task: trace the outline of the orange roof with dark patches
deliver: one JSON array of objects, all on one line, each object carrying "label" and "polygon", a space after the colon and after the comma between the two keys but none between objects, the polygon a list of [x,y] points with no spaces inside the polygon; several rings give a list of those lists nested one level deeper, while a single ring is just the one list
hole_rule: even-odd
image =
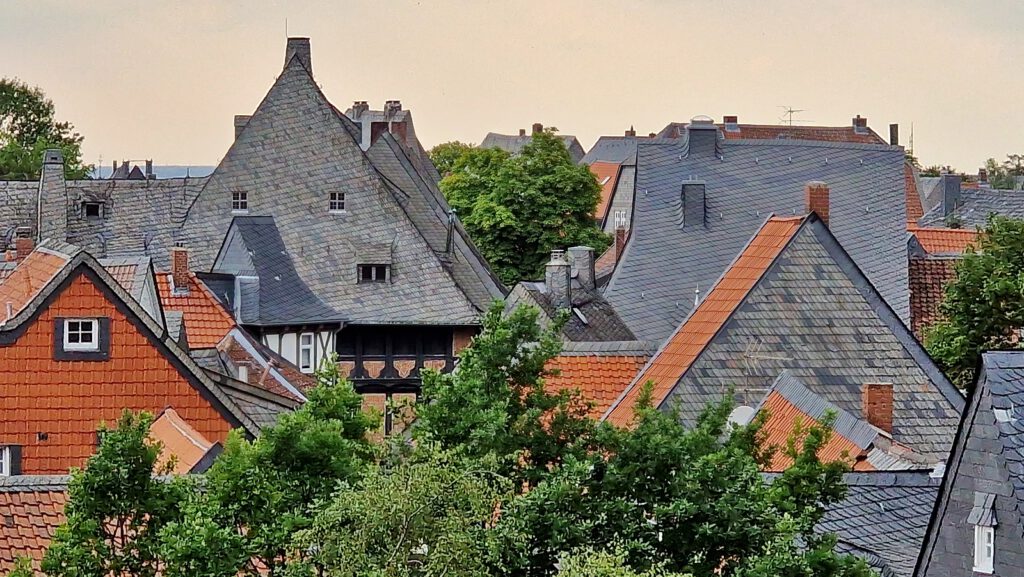
[{"label": "orange roof with dark patches", "polygon": [[26,557],[32,560],[33,567],[38,571],[40,562],[57,529],[65,520],[63,510],[67,499],[64,485],[44,486],[23,490],[7,487],[0,491],[0,509],[6,521],[0,525],[0,574],[9,574],[18,558]]},{"label": "orange roof with dark patches", "polygon": [[590,415],[594,418],[600,418],[629,385],[646,362],[649,357],[645,354],[628,355],[624,354],[606,355],[563,355],[551,359],[547,366],[548,370],[557,370],[560,374],[547,377],[546,384],[554,390],[569,389],[578,389],[584,399],[593,403]]},{"label": "orange roof with dark patches", "polygon": [[601,161],[591,163],[589,167],[591,171],[595,176],[601,188],[601,194],[594,217],[599,221],[603,221],[607,215],[608,208],[616,187],[621,164]]},{"label": "orange roof with dark patches", "polygon": [[[772,391],[763,402],[761,411],[767,411],[768,417],[762,429],[763,439],[763,446],[775,446],[777,449],[766,471],[783,471],[793,464],[793,460],[784,452],[787,441],[794,431],[794,427],[798,424],[803,429],[819,423],[812,417],[803,412],[777,391]],[[818,452],[818,457],[824,462],[842,461],[853,466],[854,471],[869,471],[875,469],[862,455],[863,451],[852,441],[833,430],[828,441]]]},{"label": "orange roof with dark patches", "polygon": [[156,277],[161,303],[165,310],[182,312],[184,325],[189,347],[197,349],[215,347],[235,326],[234,320],[208,288],[190,273],[188,293],[173,293],[170,273],[158,273]]},{"label": "orange roof with dark patches", "polygon": [[917,180],[915,176],[913,167],[907,161],[904,168],[905,198],[908,226],[914,226],[924,214],[923,206],[917,185]]},{"label": "orange roof with dark patches", "polygon": [[911,329],[920,342],[924,342],[926,328],[942,318],[940,306],[944,297],[945,286],[956,278],[955,265],[958,259],[942,258],[912,258],[909,262],[909,277],[911,320]]},{"label": "orange roof with dark patches", "polygon": [[12,316],[18,314],[49,282],[65,265],[69,260],[65,257],[48,251],[37,249],[27,256],[0,284],[0,311],[0,322],[6,319],[8,305],[11,305]]},{"label": "orange roof with dark patches", "polygon": [[150,438],[161,443],[161,450],[157,464],[161,468],[173,460],[174,465],[171,472],[175,474],[188,474],[195,466],[203,458],[213,445],[205,436],[190,425],[172,408],[168,406],[151,425],[149,433]]},{"label": "orange roof with dark patches", "polygon": [[914,235],[924,250],[931,254],[941,254],[946,253],[961,254],[978,241],[978,231],[967,229],[937,228],[925,228],[916,226],[907,228]]},{"label": "orange roof with dark patches", "polygon": [[718,125],[726,139],[748,139],[765,140],[784,139],[875,144],[887,144],[884,140],[872,130],[869,129],[865,132],[856,132],[852,126],[842,127],[805,126],[737,124],[738,130],[727,130],[725,125]]},{"label": "orange roof with dark patches", "polygon": [[607,421],[619,426],[626,426],[632,421],[634,406],[645,382],[653,381],[653,401],[656,407],[661,404],[678,381],[738,306],[804,222],[804,217],[770,217],[706,297],[669,339],[627,391],[606,416]]},{"label": "orange roof with dark patches", "polygon": [[131,294],[134,289],[134,283],[137,269],[137,265],[133,264],[106,266],[105,268],[110,275],[116,280],[121,287]]}]

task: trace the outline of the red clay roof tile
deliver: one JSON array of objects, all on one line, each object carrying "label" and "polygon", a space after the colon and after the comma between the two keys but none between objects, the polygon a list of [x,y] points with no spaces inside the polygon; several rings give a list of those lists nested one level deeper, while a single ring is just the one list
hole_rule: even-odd
[{"label": "red clay roof tile", "polygon": [[956,254],[962,254],[970,246],[976,243],[978,236],[977,231],[968,229],[934,228],[928,228],[912,226],[908,230],[928,253],[935,254],[951,253]]},{"label": "red clay roof tile", "polygon": [[168,406],[151,425],[149,434],[151,439],[158,441],[162,445],[157,465],[161,468],[173,460],[173,467],[171,472],[175,474],[188,474],[214,444],[190,425],[172,408]]},{"label": "red clay roof tile", "polygon": [[607,214],[608,209],[617,184],[620,167],[619,163],[599,161],[591,164],[589,168],[596,178],[602,188],[600,197],[595,214],[595,218],[599,221],[603,222]]},{"label": "red clay roof tile", "polygon": [[957,259],[915,259],[910,260],[909,267],[910,302],[911,310],[911,328],[916,337],[923,342],[926,328],[941,318],[940,305],[944,296],[945,285],[956,278],[955,266]]},{"label": "red clay roof tile", "polygon": [[546,378],[546,385],[556,390],[571,388],[578,389],[584,399],[593,403],[590,415],[595,418],[600,418],[608,409],[614,401],[627,387],[647,361],[647,355],[562,355],[550,360],[547,369],[558,370],[560,374]]},{"label": "red clay roof tile", "polygon": [[236,326],[234,320],[208,288],[192,274],[190,278],[188,293],[173,293],[169,273],[157,273],[157,284],[161,302],[165,310],[182,312],[186,335],[189,347],[197,349],[202,348],[213,348]]},{"label": "red clay roof tile", "polygon": [[[783,450],[798,421],[805,428],[818,423],[814,418],[804,413],[776,391],[772,391],[762,404],[761,411],[767,411],[769,417],[761,431],[764,435],[763,446],[774,446],[778,448],[765,471],[784,471],[794,462]],[[858,471],[869,471],[874,469],[866,459],[858,459],[863,451],[854,443],[833,430],[830,440],[818,451],[818,457],[824,462],[842,460]]]},{"label": "red clay roof tile", "polygon": [[772,217],[762,227],[724,275],[650,362],[621,399],[604,418],[613,424],[626,427],[631,421],[635,404],[644,383],[653,381],[653,401],[656,407],[661,404],[681,377],[739,305],[743,299],[794,235],[804,221],[803,217]]},{"label": "red clay roof tile", "polygon": [[0,573],[8,574],[13,568],[18,557],[27,557],[31,559],[36,570],[56,530],[64,521],[63,509],[67,499],[64,491],[55,489],[12,492],[6,491],[0,492],[0,534]]},{"label": "red clay roof tile", "polygon": [[13,315],[17,315],[48,283],[68,262],[67,258],[51,252],[37,249],[28,255],[10,274],[5,277],[0,285],[0,323],[6,319],[9,304]]}]

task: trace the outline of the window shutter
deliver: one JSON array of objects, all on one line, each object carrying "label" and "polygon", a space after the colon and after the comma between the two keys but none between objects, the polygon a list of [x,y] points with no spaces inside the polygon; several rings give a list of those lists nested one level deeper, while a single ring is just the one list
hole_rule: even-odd
[{"label": "window shutter", "polygon": [[110,349],[111,331],[111,319],[108,317],[102,317],[98,319],[98,348],[99,352],[109,358]]},{"label": "window shutter", "polygon": [[63,351],[64,327],[66,318],[59,317],[54,320],[53,343],[53,352],[54,358],[59,358]]},{"label": "window shutter", "polygon": [[22,475],[22,446],[18,445],[9,445],[8,448],[10,459],[10,475]]}]

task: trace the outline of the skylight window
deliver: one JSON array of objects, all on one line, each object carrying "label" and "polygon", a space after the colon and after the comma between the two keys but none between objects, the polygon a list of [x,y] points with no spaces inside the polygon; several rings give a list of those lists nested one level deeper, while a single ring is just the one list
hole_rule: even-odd
[{"label": "skylight window", "polygon": [[331,192],[329,195],[329,212],[336,214],[346,212],[345,196],[345,192]]}]

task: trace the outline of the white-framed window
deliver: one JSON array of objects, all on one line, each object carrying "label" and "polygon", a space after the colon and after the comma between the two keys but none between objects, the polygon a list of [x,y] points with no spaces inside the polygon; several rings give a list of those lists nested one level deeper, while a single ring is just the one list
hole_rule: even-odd
[{"label": "white-framed window", "polygon": [[624,228],[628,226],[627,211],[625,210],[616,210],[614,213],[614,225],[616,229],[622,227]]},{"label": "white-framed window", "polygon": [[994,527],[987,526],[975,525],[975,532],[974,559],[974,571],[981,573],[992,574],[994,570]]},{"label": "white-framed window", "polygon": [[249,383],[249,371],[247,365],[239,365],[237,369],[238,376],[238,380],[244,382]]},{"label": "white-framed window", "polygon": [[342,213],[346,212],[345,196],[345,192],[329,192],[329,213]]},{"label": "white-framed window", "polygon": [[299,368],[304,373],[312,373],[314,369],[314,333],[301,333],[299,339]]},{"label": "white-framed window", "polygon": [[243,213],[248,212],[248,195],[246,191],[232,191],[231,208],[232,212]]},{"label": "white-framed window", "polygon": [[63,342],[64,351],[95,351],[99,350],[99,324],[97,319],[68,319],[64,320]]},{"label": "white-framed window", "polygon": [[12,475],[12,452],[10,446],[0,447],[0,476],[6,477]]}]

